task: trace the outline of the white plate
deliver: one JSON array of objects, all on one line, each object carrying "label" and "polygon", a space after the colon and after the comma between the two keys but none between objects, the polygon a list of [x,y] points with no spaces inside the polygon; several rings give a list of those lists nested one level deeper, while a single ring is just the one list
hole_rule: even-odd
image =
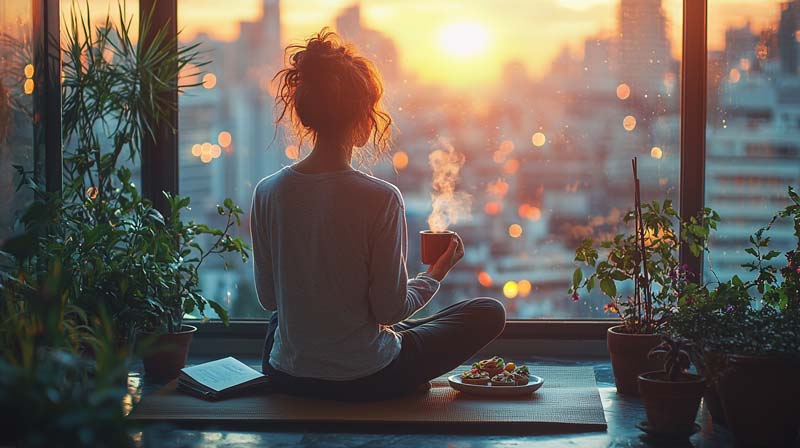
[{"label": "white plate", "polygon": [[454,389],[462,392],[476,395],[491,396],[508,396],[529,395],[539,389],[545,383],[542,378],[535,375],[530,375],[528,384],[517,386],[504,386],[482,385],[468,384],[461,382],[461,375],[453,375],[448,378],[449,385]]}]

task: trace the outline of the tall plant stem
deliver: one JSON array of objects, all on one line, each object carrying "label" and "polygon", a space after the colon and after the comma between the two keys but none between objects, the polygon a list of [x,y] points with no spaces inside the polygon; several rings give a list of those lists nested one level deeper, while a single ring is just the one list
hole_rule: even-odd
[{"label": "tall plant stem", "polygon": [[652,301],[647,263],[647,255],[645,233],[641,207],[640,184],[638,174],[637,157],[632,158],[632,166],[635,188],[635,209],[639,240],[641,267],[642,265],[643,285],[645,300],[645,317],[648,327],[652,324]]}]

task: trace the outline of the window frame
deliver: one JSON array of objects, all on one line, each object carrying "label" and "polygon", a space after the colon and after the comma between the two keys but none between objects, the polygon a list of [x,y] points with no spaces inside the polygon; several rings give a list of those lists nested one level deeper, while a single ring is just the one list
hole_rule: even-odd
[{"label": "window frame", "polygon": [[[683,0],[680,108],[680,215],[683,220],[695,216],[704,208],[707,80],[707,0]],[[62,165],[60,78],[60,52],[52,50],[60,48],[59,0],[32,0],[34,15],[34,58],[44,69],[37,68],[37,85],[35,102],[40,119],[35,123],[36,146],[36,174],[45,181],[48,191],[57,191],[61,189]],[[168,95],[175,109],[167,120],[161,122],[155,138],[146,142],[143,149],[141,182],[143,195],[154,202],[157,208],[164,213],[166,205],[161,191],[178,195],[178,96],[176,79],[174,91]],[[505,339],[605,339],[607,329],[619,323],[619,319],[511,319],[501,337]],[[265,324],[263,320],[232,320],[228,327],[217,321],[199,322],[203,337],[216,338],[263,338]],[[166,26],[177,44],[177,0],[139,0],[139,18],[152,16],[153,32]],[[681,246],[680,261],[696,273],[695,281],[702,282],[702,258],[691,254],[688,248]],[[142,37],[147,41],[153,34]]]}]

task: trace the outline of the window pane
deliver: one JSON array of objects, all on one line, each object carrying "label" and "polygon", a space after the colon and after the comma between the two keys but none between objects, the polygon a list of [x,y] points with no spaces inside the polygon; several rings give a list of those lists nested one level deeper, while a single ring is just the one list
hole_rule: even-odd
[{"label": "window pane", "polygon": [[[722,0],[709,0],[708,109],[706,178],[706,203],[721,215],[722,221],[716,236],[711,240],[712,264],[706,263],[706,275],[711,275],[711,268],[723,281],[736,274],[745,279],[750,277],[740,265],[752,259],[746,252],[749,235],[768,223],[774,214],[788,203],[787,186],[800,184],[800,79],[798,72],[800,25],[800,1],[750,0],[734,3]],[[771,232],[773,249],[785,251],[794,246],[790,223],[778,221]]]},{"label": "window pane", "polygon": [[34,73],[32,54],[32,19],[31,2],[22,2],[15,0],[0,0],[0,211],[0,241],[11,234],[16,217],[31,195],[24,189],[17,193],[16,186],[19,181],[15,165],[21,166],[25,171],[33,170],[33,145],[32,94],[35,88],[33,79]]},{"label": "window pane", "polygon": [[[202,87],[180,96],[180,158],[181,194],[192,195],[194,218],[214,222],[216,204],[228,195],[248,209],[254,185],[265,176],[294,161],[298,152],[289,139],[274,129],[269,80],[280,63],[281,48],[329,25],[375,60],[384,76],[388,105],[398,128],[394,156],[372,168],[373,174],[397,185],[405,196],[410,240],[409,273],[422,271],[417,232],[426,228],[431,208],[431,153],[438,149],[455,151],[465,158],[455,190],[469,195],[471,210],[450,226],[464,237],[468,255],[448,277],[425,312],[430,312],[467,297],[492,296],[502,300],[511,318],[603,318],[603,297],[591,294],[574,303],[565,294],[573,272],[573,250],[585,235],[603,236],[619,228],[621,215],[633,205],[631,157],[639,156],[644,200],[677,198],[679,157],[679,75],[682,9],[681,0],[561,0],[547,3],[518,0],[460,2],[441,0],[335,2],[259,0],[239,0],[224,3],[184,1],[179,5],[179,24],[186,42],[199,42],[212,51]],[[208,267],[202,280],[205,293],[228,304],[234,317],[263,317],[252,286],[251,266],[232,261]]]}]

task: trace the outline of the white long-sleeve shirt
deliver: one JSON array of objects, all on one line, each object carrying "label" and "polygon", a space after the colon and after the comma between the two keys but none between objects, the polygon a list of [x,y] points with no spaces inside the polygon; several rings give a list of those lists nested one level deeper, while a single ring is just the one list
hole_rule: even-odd
[{"label": "white long-sleeve shirt", "polygon": [[251,233],[253,244],[255,282],[259,301],[266,310],[277,310],[279,323],[269,361],[272,367],[294,376],[336,380],[354,379],[370,375],[388,365],[400,352],[400,337],[385,326],[402,321],[424,306],[438,290],[439,281],[423,274],[408,280],[406,261],[408,239],[403,199],[398,189],[391,184],[356,170],[309,174],[287,167],[261,181],[255,189],[251,213]]}]

